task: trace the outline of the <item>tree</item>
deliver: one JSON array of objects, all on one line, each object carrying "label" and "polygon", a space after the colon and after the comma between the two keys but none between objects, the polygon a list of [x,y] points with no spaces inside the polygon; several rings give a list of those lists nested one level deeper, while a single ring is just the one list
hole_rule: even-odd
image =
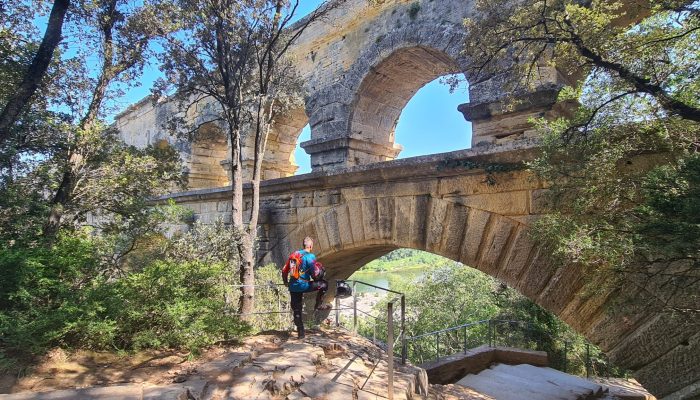
[{"label": "tree", "polygon": [[51,200],[51,211],[45,229],[45,235],[52,236],[61,226],[64,212],[76,198],[78,192],[85,190],[82,184],[90,181],[86,178],[94,171],[87,167],[90,163],[103,158],[103,148],[94,144],[108,144],[99,136],[106,136],[114,139],[115,132],[98,125],[98,118],[105,102],[109,97],[108,90],[111,85],[119,81],[129,83],[134,77],[139,75],[148,56],[148,46],[153,40],[164,32],[161,12],[168,7],[147,2],[136,7],[124,0],[94,0],[85,4],[80,17],[87,27],[79,30],[75,35],[89,37],[94,46],[85,46],[97,53],[101,61],[96,80],[85,85],[90,88],[87,97],[87,107],[82,110],[79,123],[66,129],[67,139],[64,150],[56,158],[61,178]]},{"label": "tree", "polygon": [[[504,76],[510,88],[524,87],[536,82],[540,67],[555,65],[563,74],[579,79],[588,75],[607,74],[614,80],[619,96],[645,95],[653,98],[666,113],[696,122],[700,121],[700,107],[697,96],[697,88],[692,82],[699,66],[690,64],[693,55],[682,55],[685,63],[668,65],[680,56],[664,52],[677,44],[686,47],[692,43],[700,26],[698,5],[689,0],[671,0],[649,3],[646,7],[638,4],[626,5],[621,1],[528,0],[521,2],[510,2],[498,0],[480,0],[477,6],[480,12],[479,21],[466,20],[467,38],[464,51],[473,58],[467,69],[476,80],[495,75]],[[636,25],[640,16],[646,16],[646,24]],[[478,35],[485,26],[490,30],[490,35]]]},{"label": "tree", "polygon": [[[700,281],[700,228],[696,204],[700,204],[698,173],[698,150],[700,146],[700,53],[697,46],[700,34],[700,7],[697,2],[683,1],[650,2],[648,7],[628,10],[622,2],[610,1],[528,0],[517,4],[503,1],[481,1],[479,5],[491,35],[469,35],[465,50],[473,56],[471,72],[485,76],[501,75],[510,89],[516,91],[533,84],[541,66],[553,66],[572,79],[573,86],[562,89],[559,100],[576,100],[581,105],[572,116],[552,121],[538,121],[537,126],[542,135],[542,156],[530,164],[534,171],[550,183],[549,214],[540,219],[533,230],[536,239],[550,249],[560,262],[583,263],[593,275],[603,274],[608,290],[632,288],[646,299],[656,299],[655,306],[674,312],[698,312],[698,285]],[[475,21],[466,21],[468,31],[475,29]]]},{"label": "tree", "polygon": [[55,0],[53,4],[44,36],[38,49],[26,71],[20,84],[16,87],[14,92],[6,102],[0,116],[0,146],[10,138],[10,129],[27,105],[39,86],[51,63],[55,50],[62,39],[62,28],[70,4],[70,0]]},{"label": "tree", "polygon": [[[176,88],[169,101],[177,102],[179,112],[170,122],[170,128],[180,135],[193,137],[204,124],[216,125],[226,133],[230,146],[232,185],[232,225],[241,232],[240,261],[240,281],[242,285],[239,309],[243,315],[253,311],[255,258],[254,251],[258,225],[259,189],[262,176],[262,166],[268,135],[276,117],[295,105],[300,105],[300,83],[286,56],[290,47],[309,25],[327,13],[332,7],[324,5],[300,22],[292,26],[291,22],[298,9],[299,1],[269,0],[181,0],[178,12],[182,17],[182,30],[176,34],[169,36],[162,68],[167,78],[160,81],[155,94],[157,99]],[[244,222],[243,149],[245,139],[250,137],[254,143],[250,218]],[[191,117],[198,107],[202,109],[205,103],[209,111],[199,113],[195,119]]]},{"label": "tree", "polygon": [[[133,84],[133,78],[139,74],[149,55],[149,45],[161,30],[159,13],[167,6],[155,7],[154,3],[148,2],[135,6],[124,0],[79,1],[71,10],[71,18],[64,30],[78,44],[71,58],[58,54],[42,82],[41,95],[31,101],[15,125],[13,139],[0,145],[0,189],[2,193],[0,216],[4,224],[0,236],[17,243],[22,238],[53,238],[61,228],[85,224],[89,215],[112,213],[111,217],[102,219],[99,228],[115,230],[118,222],[125,231],[145,223],[147,199],[182,181],[178,154],[172,149],[148,148],[140,150],[123,144],[119,141],[113,128],[106,127],[100,118],[106,108],[105,104],[117,94],[116,84]],[[13,15],[14,29],[0,35],[0,51],[8,55],[0,66],[3,89],[20,83],[19,71],[28,63],[34,47],[32,19],[39,10],[17,4],[3,11]],[[97,54],[100,61],[97,72],[91,68],[92,59]],[[0,92],[2,99],[11,98],[12,90]]]}]

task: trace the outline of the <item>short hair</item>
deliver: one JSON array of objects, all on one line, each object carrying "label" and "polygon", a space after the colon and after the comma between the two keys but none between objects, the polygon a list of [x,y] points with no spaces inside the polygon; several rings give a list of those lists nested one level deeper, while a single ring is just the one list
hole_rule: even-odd
[{"label": "short hair", "polygon": [[313,240],[312,238],[307,236],[303,240],[303,247],[305,248],[313,245]]}]

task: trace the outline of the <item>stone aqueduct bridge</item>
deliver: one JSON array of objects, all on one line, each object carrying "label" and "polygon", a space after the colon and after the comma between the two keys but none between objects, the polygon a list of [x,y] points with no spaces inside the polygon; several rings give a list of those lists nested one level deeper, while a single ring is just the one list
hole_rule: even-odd
[{"label": "stone aqueduct bridge", "polygon": [[[474,149],[392,161],[266,181],[262,183],[259,263],[280,263],[309,235],[316,239],[315,252],[327,268],[329,279],[345,279],[364,264],[397,248],[413,248],[437,254],[468,265],[499,279],[558,316],[604,350],[614,363],[635,370],[636,377],[654,394],[686,399],[679,393],[691,393],[700,373],[700,337],[698,321],[687,320],[654,311],[646,303],[617,312],[609,306],[616,300],[633,298],[638,302],[647,298],[631,287],[627,293],[592,291],[584,271],[575,264],[557,268],[548,261],[548,254],[530,241],[527,232],[529,224],[545,210],[542,183],[525,170],[516,168],[520,161],[531,159],[534,149],[528,140],[506,144],[479,146]],[[230,208],[230,189],[225,187],[179,193],[167,196],[193,209],[201,221],[209,222],[226,215]]]},{"label": "stone aqueduct bridge", "polygon": [[[470,75],[469,103],[459,109],[472,124],[474,149],[394,161],[401,149],[394,139],[394,129],[401,110],[418,89],[439,76],[462,71],[468,56],[461,53],[463,17],[476,16],[472,0],[386,0],[370,7],[364,0],[349,0],[326,19],[310,25],[291,53],[304,78],[306,92],[305,107],[277,119],[264,157],[259,261],[278,263],[308,235],[317,238],[316,252],[333,278],[345,278],[362,265],[394,249],[404,247],[425,250],[461,262],[498,278],[554,313],[607,352],[613,362],[636,371],[636,376],[654,394],[671,398],[690,398],[700,395],[700,320],[658,312],[634,284],[625,292],[590,291],[584,271],[574,265],[555,269],[548,260],[548,254],[528,241],[527,228],[542,211],[542,184],[520,168],[501,173],[497,167],[530,159],[534,151],[528,120],[529,116],[555,116],[567,110],[567,105],[554,103],[558,89],[571,79],[550,68],[540,69],[540,84],[530,93],[521,93],[522,104],[505,112],[499,77],[476,82]],[[230,198],[226,139],[215,126],[205,125],[192,143],[170,136],[161,126],[176,111],[173,104],[144,99],[118,116],[116,122],[124,141],[138,146],[168,144],[178,149],[189,170],[190,191],[167,196],[193,209],[198,219],[207,223],[228,214]],[[300,144],[311,156],[313,173],[297,176],[293,152],[303,126],[311,124],[311,140]],[[614,309],[608,306],[619,299],[635,298],[635,308]],[[202,102],[189,119],[205,118],[211,107]],[[244,138],[246,163],[252,163],[252,137]],[[641,283],[650,294],[666,282]],[[629,0],[628,13],[634,16],[636,0]]]}]

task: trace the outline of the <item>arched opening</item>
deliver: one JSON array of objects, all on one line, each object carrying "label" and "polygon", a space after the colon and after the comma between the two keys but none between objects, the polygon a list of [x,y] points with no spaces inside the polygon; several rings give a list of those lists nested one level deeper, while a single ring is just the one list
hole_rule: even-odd
[{"label": "arched opening", "polygon": [[[262,166],[262,181],[293,176],[298,168],[295,157],[295,149],[298,145],[300,136],[304,126],[308,124],[308,119],[303,109],[292,109],[276,117],[271,127],[267,140]],[[252,178],[254,165],[255,147],[255,138],[251,131],[245,131],[242,137],[243,181],[248,183]],[[230,159],[228,155],[222,163],[230,175]],[[230,184],[231,179],[229,175],[227,184]]]},{"label": "arched opening", "polygon": [[307,141],[311,139],[311,131],[310,126],[308,123],[302,130],[298,141],[293,154],[293,161],[298,167],[295,175],[305,174],[311,172],[311,160],[309,155],[300,145],[300,143]]},{"label": "arched opening", "polygon": [[350,135],[354,139],[370,142],[375,146],[372,152],[362,159],[353,160],[355,164],[359,164],[394,159],[402,149],[395,141],[396,128],[402,111],[420,88],[442,76],[459,72],[458,62],[442,51],[422,46],[416,46],[396,50],[377,65],[365,76],[357,92],[352,108],[350,120]]},{"label": "arched opening", "polygon": [[278,117],[275,121],[269,136],[263,164],[263,180],[273,179],[286,177],[294,175],[300,166],[296,163],[296,154],[295,149],[298,148],[299,139],[305,126],[308,126],[308,119],[303,109],[294,109]]},{"label": "arched opening", "polygon": [[[403,149],[397,158],[404,158],[466,149],[471,147],[472,126],[470,121],[466,121],[457,108],[460,104],[468,103],[468,84],[461,74],[440,77],[428,83],[418,90],[402,110],[395,131],[395,140]],[[449,83],[453,80],[458,83],[452,90]]]},{"label": "arched opening", "polygon": [[[607,350],[624,341],[624,333],[611,331],[613,327],[604,309],[610,293],[605,291],[593,296],[587,294],[584,285],[584,272],[579,265],[567,265],[559,268],[548,259],[549,254],[535,245],[528,236],[527,219],[487,210],[430,194],[418,195],[404,193],[403,195],[370,197],[348,201],[326,209],[286,232],[280,232],[279,239],[265,252],[261,254],[261,264],[283,259],[308,235],[316,239],[314,251],[319,261],[326,265],[328,280],[346,279],[361,267],[371,261],[399,248],[409,248],[430,252],[472,267],[502,281],[536,303],[559,317],[594,343],[599,343]],[[483,179],[469,177],[462,183],[478,187]],[[389,188],[375,191],[379,194],[387,193]]]},{"label": "arched opening", "polygon": [[[465,265],[432,253],[408,248],[400,248],[371,261],[350,275],[355,291],[353,300],[341,302],[341,320],[346,324],[352,322],[352,315],[347,307],[357,308],[358,321],[356,328],[361,335],[382,341],[386,338],[386,328],[382,323],[376,324],[372,316],[382,316],[386,311],[386,302],[396,295],[373,286],[388,288],[405,294],[405,327],[407,337],[420,337],[407,342],[407,359],[416,364],[430,363],[436,358],[459,354],[486,345],[548,352],[548,366],[576,375],[622,375],[626,372],[607,364],[599,349],[587,344],[586,340],[553,314],[545,310],[498,279]],[[473,324],[467,328],[443,332],[439,338],[429,333],[464,325]]]}]

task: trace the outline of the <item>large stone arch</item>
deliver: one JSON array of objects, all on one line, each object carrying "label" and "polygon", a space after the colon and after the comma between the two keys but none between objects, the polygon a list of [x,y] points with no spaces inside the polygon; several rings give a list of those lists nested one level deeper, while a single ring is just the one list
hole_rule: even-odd
[{"label": "large stone arch", "polygon": [[581,330],[600,310],[596,307],[591,307],[580,293],[584,283],[583,275],[576,265],[556,269],[548,262],[544,253],[532,244],[527,234],[527,225],[520,219],[469,206],[429,194],[389,197],[376,197],[354,200],[335,206],[305,221],[283,238],[263,256],[263,262],[280,262],[307,236],[316,238],[315,253],[324,264],[331,279],[345,279],[366,263],[397,248],[411,248],[430,252],[470,266],[501,280],[542,306],[557,314],[576,329]]},{"label": "large stone arch", "polygon": [[[606,352],[612,362],[635,371],[635,376],[653,393],[693,393],[695,386],[688,386],[688,378],[700,374],[696,351],[700,346],[699,321],[661,311],[635,289],[592,291],[586,280],[591,276],[579,265],[554,266],[545,250],[534,245],[527,235],[530,218],[505,215],[430,194],[408,195],[385,195],[352,200],[326,208],[302,221],[262,255],[262,262],[279,262],[308,235],[316,238],[315,253],[327,268],[328,279],[345,279],[364,264],[397,248],[412,248],[427,251],[463,263],[497,278],[555,314]],[[611,304],[627,298],[634,298],[634,305],[623,311],[609,308]]]}]

